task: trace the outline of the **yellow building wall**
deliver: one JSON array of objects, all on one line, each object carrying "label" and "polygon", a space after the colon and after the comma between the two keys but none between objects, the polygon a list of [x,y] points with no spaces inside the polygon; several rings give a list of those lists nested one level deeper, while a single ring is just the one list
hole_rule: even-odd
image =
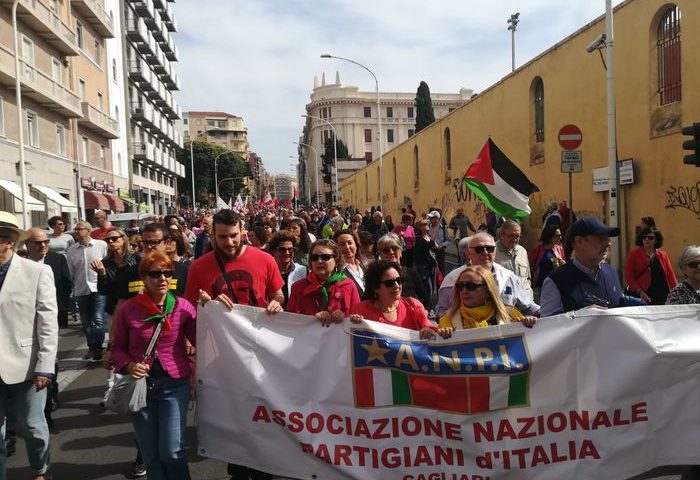
[{"label": "yellow building wall", "polygon": [[[443,208],[449,221],[458,206],[462,206],[476,225],[484,220],[483,206],[463,186],[462,177],[489,136],[504,152],[541,190],[529,197],[533,214],[524,220],[525,246],[529,246],[538,236],[545,207],[551,201],[568,200],[568,175],[560,173],[561,149],[558,143],[558,130],[566,124],[576,124],[583,131],[583,173],[573,174],[573,208],[579,217],[589,215],[605,220],[607,192],[593,192],[592,187],[592,169],[607,166],[607,113],[606,72],[597,52],[588,54],[585,47],[606,29],[601,17],[548,50],[485,91],[466,104],[385,154],[382,167],[383,210],[397,218],[401,208],[410,202],[419,214],[431,207]],[[661,0],[629,0],[615,10],[614,21],[618,159],[634,158],[635,184],[621,188],[621,226],[628,234],[622,239],[625,253],[634,243],[634,228],[643,216],[653,216],[666,239],[665,247],[674,261],[685,245],[700,244],[700,168],[683,164],[681,127],[700,121],[700,32],[694,27],[700,23],[700,3],[696,0],[677,0],[681,13],[681,49],[682,101],[662,108],[658,108],[656,39],[658,19],[669,4]],[[378,165],[377,160],[340,183],[341,195],[344,203],[363,210],[379,203]],[[537,146],[534,141],[534,80],[541,77],[544,85],[545,141]],[[446,167],[444,134],[449,127],[451,141],[451,170]],[[415,151],[418,155],[419,179],[415,179]],[[538,151],[545,155],[540,163],[532,161]]]}]

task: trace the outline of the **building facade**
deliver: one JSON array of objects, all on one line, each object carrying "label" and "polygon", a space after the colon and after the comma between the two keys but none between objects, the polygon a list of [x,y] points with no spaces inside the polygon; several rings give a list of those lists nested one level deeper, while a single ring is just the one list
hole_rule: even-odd
[{"label": "building facade", "polygon": [[247,131],[243,118],[224,112],[212,112],[190,111],[184,113],[182,120],[178,123],[178,127],[185,140],[201,140],[221,146],[236,153],[243,159],[247,158],[249,145]]},{"label": "building facade", "polygon": [[27,190],[28,220],[31,225],[43,226],[51,216],[61,215],[71,224],[86,214],[84,208],[97,207],[90,192],[99,190],[101,208],[112,211],[123,211],[124,207],[116,195],[111,142],[119,136],[119,121],[112,115],[106,50],[106,41],[115,36],[114,10],[108,10],[102,1],[72,0],[20,0],[17,7],[17,40],[19,44],[19,76],[21,109],[19,113],[15,87],[15,57],[12,1],[2,0],[0,4],[0,178],[0,209],[13,212],[22,217],[22,184],[20,172],[20,126],[23,139]]},{"label": "building facade", "polygon": [[[542,215],[549,202],[569,199],[568,175],[561,170],[562,149],[558,142],[558,131],[567,124],[576,124],[584,134],[580,148],[583,160],[583,172],[572,174],[572,207],[579,217],[589,215],[608,222],[607,190],[602,192],[597,169],[607,167],[607,113],[606,72],[597,52],[587,53],[587,46],[606,30],[603,16],[567,37],[448,115],[383,155],[383,199],[378,198],[379,166],[376,161],[344,180],[341,187],[343,203],[362,209],[382,203],[384,210],[394,215],[409,202],[419,214],[432,206],[444,208],[448,221],[457,206],[464,207],[475,226],[484,220],[485,209],[465,187],[462,177],[488,137],[541,189],[530,197],[531,215],[523,221],[524,245],[533,244],[542,225]],[[617,159],[631,159],[633,178],[627,176],[619,194],[621,199],[620,222],[623,234],[622,256],[635,244],[635,227],[643,216],[653,216],[665,237],[664,247],[675,262],[684,246],[697,243],[700,236],[700,169],[683,164],[682,127],[700,121],[700,91],[697,87],[700,69],[695,52],[700,48],[700,32],[692,27],[700,22],[700,3],[694,0],[677,0],[674,4],[661,0],[627,0],[614,9],[617,134]]]},{"label": "building facade", "polygon": [[171,93],[180,89],[180,81],[173,64],[178,61],[179,53],[172,36],[177,30],[177,24],[172,9],[173,1],[157,0],[124,0],[121,12],[124,36],[123,58],[128,81],[125,86],[129,115],[129,145],[131,197],[141,211],[148,211],[159,214],[172,212],[176,205],[176,177],[185,175],[185,167],[176,161],[176,151],[184,145],[182,137],[175,127],[175,121],[181,118],[182,111]]},{"label": "building facade", "polygon": [[271,177],[273,187],[272,194],[281,202],[288,200],[293,198],[294,190],[296,186],[296,180],[294,176],[287,174],[276,174]]},{"label": "building facade", "polygon": [[[367,164],[378,157],[377,128],[377,101],[376,92],[360,92],[358,87],[341,85],[339,72],[336,72],[335,83],[326,83],[325,72],[319,80],[316,76],[310,102],[306,107],[307,116],[301,143],[309,145],[314,149],[302,148],[300,160],[305,165],[301,168],[312,177],[310,182],[299,182],[311,184],[311,197],[315,198],[315,175],[321,175],[318,182],[322,198],[332,187],[322,181],[320,158],[316,168],[313,149],[321,156],[324,151],[324,142],[334,134],[329,122],[334,127],[338,137],[346,145],[351,158],[364,158]],[[416,110],[415,101],[416,93],[379,92],[381,113],[383,151],[390,150],[414,135]],[[458,94],[431,93],[435,117],[439,119],[466,103],[474,93],[469,89],[461,89]],[[343,168],[339,167],[339,172],[348,170],[355,163],[347,161]],[[304,198],[309,197],[303,190]]]}]

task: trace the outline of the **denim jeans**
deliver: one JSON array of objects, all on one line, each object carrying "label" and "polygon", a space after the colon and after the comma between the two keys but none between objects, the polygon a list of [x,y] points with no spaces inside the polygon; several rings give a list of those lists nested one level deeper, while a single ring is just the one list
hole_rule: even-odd
[{"label": "denim jeans", "polygon": [[189,377],[175,380],[166,375],[155,378],[148,377],[149,388],[146,407],[131,416],[140,449],[142,453],[149,480],[191,480],[186,456],[185,443],[185,435],[187,408],[189,397]]},{"label": "denim jeans", "polygon": [[82,325],[84,333],[86,337],[88,348],[93,349],[101,349],[103,345],[105,337],[105,320],[104,322],[106,297],[97,293],[93,293],[89,295],[84,295],[76,297]]},{"label": "denim jeans", "polygon": [[47,391],[46,387],[37,393],[33,380],[11,385],[6,384],[0,379],[0,480],[6,480],[6,462],[5,439],[6,418],[10,407],[17,424],[18,429],[25,438],[28,460],[35,475],[43,475],[48,469],[50,464],[49,431],[44,413]]}]

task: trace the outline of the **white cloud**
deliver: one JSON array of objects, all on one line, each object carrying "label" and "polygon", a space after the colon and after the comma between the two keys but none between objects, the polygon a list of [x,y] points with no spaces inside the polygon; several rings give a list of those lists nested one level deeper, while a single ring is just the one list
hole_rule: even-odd
[{"label": "white cloud", "polygon": [[510,36],[506,22],[512,12],[520,11],[520,21],[516,35],[516,63],[524,63],[604,12],[605,1],[517,0],[431,0],[307,0],[196,0],[177,2],[174,9],[180,29],[174,38],[180,49],[180,62],[176,67],[182,79],[182,91],[177,95],[184,110],[220,110],[244,117],[249,131],[250,148],[262,156],[268,170],[280,172],[291,172],[288,155],[296,153],[293,142],[299,137],[303,124],[301,117],[313,86],[313,77],[325,71],[328,80],[333,81],[336,70],[340,70],[342,84],[357,85],[362,90],[374,90],[373,80],[365,71],[344,62],[321,59],[320,53],[330,53],[359,61],[372,68],[379,79],[381,91],[414,92],[421,80],[425,80],[433,92],[457,92],[463,87],[481,91],[510,72]]}]

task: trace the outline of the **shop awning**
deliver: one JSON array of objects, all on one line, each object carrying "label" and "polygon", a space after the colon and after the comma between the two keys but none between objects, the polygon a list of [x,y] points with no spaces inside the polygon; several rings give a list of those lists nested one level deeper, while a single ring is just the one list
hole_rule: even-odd
[{"label": "shop awning", "polygon": [[88,209],[95,209],[110,210],[110,204],[106,197],[102,194],[96,191],[84,190],[85,208]]},{"label": "shop awning", "polygon": [[125,207],[122,199],[114,195],[110,194],[104,194],[108,201],[110,206],[109,209],[114,213],[120,213],[125,211]]},{"label": "shop awning", "polygon": [[63,213],[78,213],[78,207],[72,202],[64,197],[56,191],[48,187],[34,184],[30,186],[49,200],[59,205]]},{"label": "shop awning", "polygon": [[[0,180],[0,188],[14,197],[14,212],[22,212],[22,189],[17,183],[7,180]],[[45,204],[31,195],[27,192],[27,207],[29,211],[45,211]]]}]

